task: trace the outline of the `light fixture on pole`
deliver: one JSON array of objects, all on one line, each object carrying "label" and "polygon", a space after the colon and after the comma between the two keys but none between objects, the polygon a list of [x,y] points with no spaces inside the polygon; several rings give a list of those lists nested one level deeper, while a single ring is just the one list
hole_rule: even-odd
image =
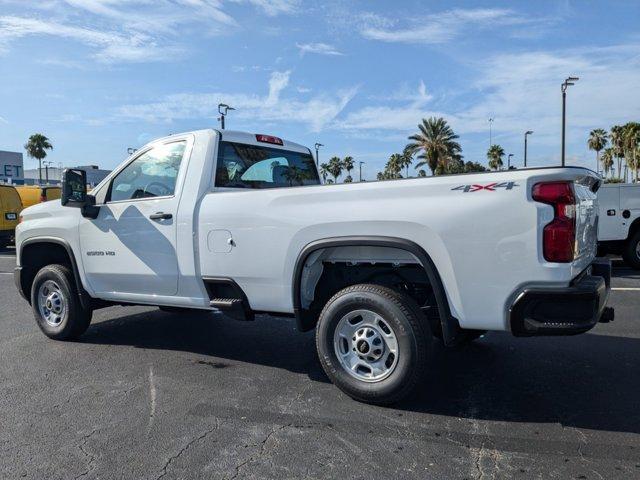
[{"label": "light fixture on pole", "polygon": [[525,132],[524,137],[524,167],[528,166],[527,165],[527,139],[528,135],[533,134],[534,132],[530,130],[529,130]]},{"label": "light fixture on pole", "polygon": [[319,166],[319,148],[324,146],[323,144],[319,143],[316,142],[314,146],[315,147],[316,157],[316,165]]},{"label": "light fixture on pole", "polygon": [[511,168],[511,159],[514,155],[515,154],[509,153],[507,159],[507,170],[510,170]]},{"label": "light fixture on pole", "polygon": [[221,129],[225,129],[225,118],[229,111],[232,111],[236,109],[226,104],[221,103],[219,104],[218,105],[218,111],[220,115],[221,116],[217,119],[221,122]]},{"label": "light fixture on pole", "polygon": [[565,167],[565,146],[566,124],[566,91],[568,87],[575,84],[575,82],[579,80],[579,77],[574,77],[570,76],[563,82],[561,86],[562,98],[562,123],[561,158],[561,165]]},{"label": "light fixture on pole", "polygon": [[359,182],[362,182],[362,166],[365,162],[364,161],[360,161],[359,164]]}]

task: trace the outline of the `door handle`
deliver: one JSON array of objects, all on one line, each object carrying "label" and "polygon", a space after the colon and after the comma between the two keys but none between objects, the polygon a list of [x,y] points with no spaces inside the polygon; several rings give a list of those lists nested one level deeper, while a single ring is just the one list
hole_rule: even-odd
[{"label": "door handle", "polygon": [[152,214],[148,217],[153,220],[165,220],[172,219],[172,215],[171,213],[157,212],[158,213]]}]

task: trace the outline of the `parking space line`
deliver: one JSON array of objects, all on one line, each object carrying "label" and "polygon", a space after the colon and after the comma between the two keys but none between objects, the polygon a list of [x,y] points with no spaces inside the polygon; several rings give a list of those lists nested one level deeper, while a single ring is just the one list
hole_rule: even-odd
[{"label": "parking space line", "polygon": [[611,290],[614,291],[640,291],[640,287],[612,287]]}]

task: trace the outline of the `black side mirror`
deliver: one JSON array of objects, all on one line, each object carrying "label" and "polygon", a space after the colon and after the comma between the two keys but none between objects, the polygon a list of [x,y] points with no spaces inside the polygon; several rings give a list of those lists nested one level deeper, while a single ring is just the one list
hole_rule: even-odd
[{"label": "black side mirror", "polygon": [[73,169],[65,169],[63,173],[62,184],[61,202],[63,206],[66,206],[79,208],[84,207],[87,203],[86,174],[85,170]]}]

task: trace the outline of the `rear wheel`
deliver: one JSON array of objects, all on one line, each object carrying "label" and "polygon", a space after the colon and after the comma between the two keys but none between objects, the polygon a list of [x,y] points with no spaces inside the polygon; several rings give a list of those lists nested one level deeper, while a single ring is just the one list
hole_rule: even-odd
[{"label": "rear wheel", "polygon": [[84,308],[81,304],[74,278],[69,268],[63,265],[49,265],[42,268],[36,275],[33,282],[31,292],[31,303],[36,321],[42,332],[50,338],[58,340],[74,340],[83,334],[89,326],[93,310]]},{"label": "rear wheel", "polygon": [[624,246],[622,253],[623,258],[627,264],[631,267],[635,269],[640,270],[640,230],[638,230],[628,239]]},{"label": "rear wheel", "polygon": [[432,338],[428,323],[413,299],[401,293],[385,287],[369,284],[361,284],[345,288],[332,297],[325,306],[320,316],[316,329],[316,342],[319,358],[325,372],[336,386],[354,399],[373,404],[388,404],[397,402],[409,394],[419,382],[425,371]]}]

